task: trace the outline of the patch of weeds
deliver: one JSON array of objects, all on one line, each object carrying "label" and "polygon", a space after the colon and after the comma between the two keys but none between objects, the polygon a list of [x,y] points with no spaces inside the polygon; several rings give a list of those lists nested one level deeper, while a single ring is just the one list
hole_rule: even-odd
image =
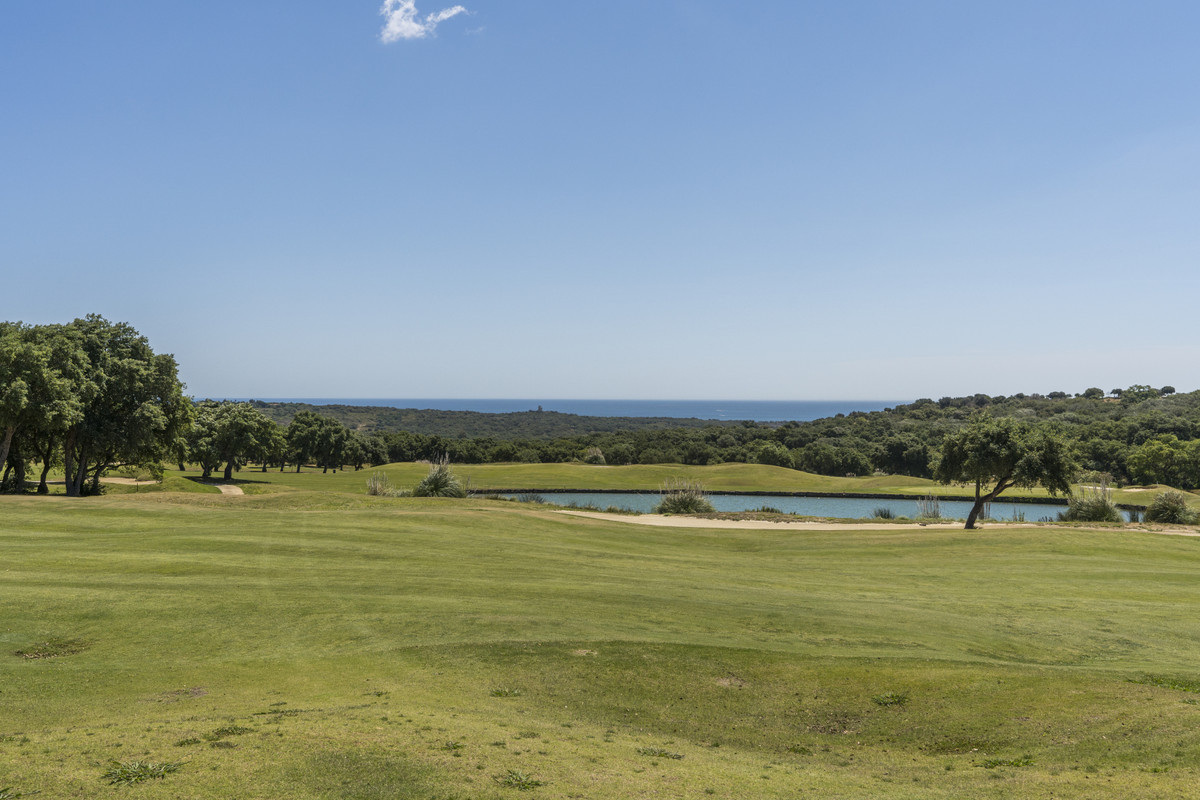
[{"label": "patch of weeds", "polygon": [[490,746],[501,748],[507,748],[507,741],[495,741],[490,743]]},{"label": "patch of weeds", "polygon": [[267,711],[254,712],[252,716],[293,716],[307,713],[311,713],[318,709],[290,709],[274,708]]},{"label": "patch of weeds", "polygon": [[252,728],[234,725],[219,728],[204,736],[205,741],[215,742],[233,736],[239,736],[253,731]]},{"label": "patch of weeds", "polygon": [[463,749],[464,745],[460,742],[451,740],[445,742],[442,749],[449,751],[457,751]]},{"label": "patch of weeds", "polygon": [[176,702],[183,699],[196,698],[204,696],[209,692],[202,687],[190,687],[192,688],[174,690],[166,692],[156,698],[156,702]]},{"label": "patch of weeds", "polygon": [[199,744],[203,741],[199,738],[193,737],[188,737],[175,742],[175,746],[180,747],[184,747]]},{"label": "patch of weeds", "polygon": [[516,738],[523,739],[535,739],[540,737],[540,733],[536,731],[524,731],[516,734]]},{"label": "patch of weeds", "polygon": [[1170,689],[1192,693],[1200,693],[1200,680],[1188,678],[1182,678],[1148,674],[1138,678],[1127,679],[1132,683]]},{"label": "patch of weeds", "polygon": [[812,753],[810,748],[797,744],[793,744],[786,748],[787,752],[799,755],[811,755]]},{"label": "patch of weeds", "polygon": [[237,747],[236,743],[226,740],[219,740],[215,741],[212,741],[209,746],[216,749],[233,749]]},{"label": "patch of weeds", "polygon": [[6,787],[4,788],[0,788],[0,800],[15,800],[18,798],[30,796],[40,793],[37,790],[28,792],[19,791],[10,787]]},{"label": "patch of weeds", "polygon": [[521,692],[519,689],[503,687],[499,687],[491,690],[489,694],[493,697],[516,697],[521,696]]},{"label": "patch of weeds", "polygon": [[644,756],[679,760],[683,758],[683,754],[671,752],[663,748],[653,747],[643,747],[637,749],[637,753]]},{"label": "patch of weeds", "polygon": [[544,781],[538,780],[518,770],[511,769],[500,775],[494,776],[494,780],[501,786],[507,788],[512,788],[520,790],[528,790],[546,785]]},{"label": "patch of weeds", "polygon": [[167,762],[159,763],[142,761],[120,762],[113,760],[109,770],[102,775],[102,779],[106,780],[110,785],[128,785],[152,779],[162,779],[168,774],[178,771],[183,762]]},{"label": "patch of weeds", "polygon": [[883,707],[896,706],[903,706],[908,702],[909,697],[908,693],[889,692],[874,696],[870,699],[876,704]]},{"label": "patch of weeds", "polygon": [[979,765],[986,769],[993,769],[999,767],[1020,767],[1029,766],[1034,763],[1033,759],[1029,755],[1025,755],[1014,759],[986,759]]},{"label": "patch of weeds", "polygon": [[26,649],[16,651],[15,655],[25,659],[49,659],[77,654],[87,649],[91,644],[81,639],[55,637],[34,645]]}]

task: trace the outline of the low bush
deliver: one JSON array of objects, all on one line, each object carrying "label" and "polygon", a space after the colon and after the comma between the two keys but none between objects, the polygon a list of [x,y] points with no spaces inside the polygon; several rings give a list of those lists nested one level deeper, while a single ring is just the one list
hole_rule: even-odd
[{"label": "low bush", "polygon": [[873,512],[873,517],[877,519],[891,520],[895,518],[894,512],[888,507],[877,507]]},{"label": "low bush", "polygon": [[660,501],[653,509],[653,513],[664,514],[689,514],[712,513],[716,510],[708,499],[703,485],[697,481],[686,479],[672,479],[663,484],[660,496]]},{"label": "low bush", "polygon": [[1196,524],[1198,520],[1198,513],[1187,507],[1187,498],[1183,493],[1176,491],[1169,491],[1158,495],[1144,513],[1144,521],[1171,524]]}]

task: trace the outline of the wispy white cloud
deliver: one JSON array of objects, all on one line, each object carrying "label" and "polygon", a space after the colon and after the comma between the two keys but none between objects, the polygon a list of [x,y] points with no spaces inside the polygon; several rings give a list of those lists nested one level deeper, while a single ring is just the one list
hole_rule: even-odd
[{"label": "wispy white cloud", "polygon": [[385,24],[379,36],[384,43],[391,43],[404,39],[418,39],[433,34],[438,24],[460,14],[468,13],[464,6],[457,5],[421,17],[418,13],[415,0],[385,0],[380,12],[385,18]]}]

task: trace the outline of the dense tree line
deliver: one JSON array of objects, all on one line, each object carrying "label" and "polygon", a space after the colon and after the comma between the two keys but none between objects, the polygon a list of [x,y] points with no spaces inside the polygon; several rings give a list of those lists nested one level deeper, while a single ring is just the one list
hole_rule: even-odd
[{"label": "dense tree line", "polygon": [[[1177,394],[1173,388],[1138,385],[1107,391],[1095,387],[1074,396],[1065,393],[925,399],[877,412],[859,412],[806,422],[741,423],[584,417],[540,411],[506,414],[420,412],[423,430],[381,429],[390,418],[386,409],[334,406],[327,415],[308,407],[191,400],[184,396],[173,356],[154,353],[146,339],[128,325],[93,315],[61,326],[0,322],[0,488],[23,488],[36,469],[38,492],[46,492],[49,472],[62,469],[70,496],[96,492],[103,473],[128,465],[154,467],[163,462],[198,464],[205,478],[222,468],[225,480],[250,463],[282,469],[313,464],[324,470],[406,461],[449,459],[456,463],[582,461],[615,465],[661,463],[700,465],[728,462],[769,464],[827,475],[896,474],[935,477],[947,442],[981,414],[1045,430],[1065,443],[1082,470],[1109,474],[1116,483],[1162,483],[1188,489],[1200,488],[1200,392]],[[348,426],[336,415],[352,410],[360,424]],[[571,430],[571,436],[546,436],[550,430]],[[276,420],[286,410],[286,426]]]},{"label": "dense tree line", "polygon": [[316,405],[305,403],[268,402],[252,400],[251,405],[282,426],[286,426],[297,413],[304,411],[313,412],[336,419],[351,429],[366,433],[383,433],[401,430],[419,434],[456,438],[486,437],[511,440],[549,440],[602,432],[649,429],[700,428],[716,425],[737,425],[733,422],[658,417],[597,417],[537,409],[521,412],[499,413],[336,404]]}]

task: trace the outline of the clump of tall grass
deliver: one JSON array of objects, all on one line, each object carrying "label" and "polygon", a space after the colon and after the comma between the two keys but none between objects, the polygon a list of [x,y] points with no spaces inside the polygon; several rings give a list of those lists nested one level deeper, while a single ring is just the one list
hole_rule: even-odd
[{"label": "clump of tall grass", "polygon": [[941,519],[942,517],[940,510],[940,499],[935,495],[930,493],[917,500],[917,519]]},{"label": "clump of tall grass", "polygon": [[1098,485],[1082,487],[1069,498],[1067,511],[1059,514],[1059,518],[1064,521],[1089,522],[1124,522],[1124,518],[1112,499],[1112,494],[1108,487],[1106,480],[1101,480]]},{"label": "clump of tall grass", "polygon": [[382,472],[375,472],[367,479],[367,493],[369,496],[388,497],[400,497],[409,496],[410,491],[393,487],[387,474]]},{"label": "clump of tall grass", "polygon": [[1187,500],[1183,493],[1176,491],[1167,491],[1157,496],[1146,510],[1143,517],[1146,522],[1152,522],[1172,524],[1196,524],[1200,515],[1187,507]]},{"label": "clump of tall grass", "polygon": [[167,774],[177,771],[182,766],[182,762],[175,762],[159,763],[140,761],[125,762],[113,761],[110,768],[102,777],[111,785],[128,785],[152,779],[163,779]]},{"label": "clump of tall grass", "polygon": [[653,509],[653,513],[664,514],[690,514],[713,513],[715,508],[707,496],[704,486],[698,481],[687,479],[670,479],[663,484],[660,494],[660,501]]},{"label": "clump of tall grass", "polygon": [[892,509],[888,507],[876,507],[873,512],[873,517],[877,519],[890,520],[894,519],[895,515]]},{"label": "clump of tall grass", "polygon": [[442,497],[465,498],[467,494],[467,490],[450,469],[448,459],[444,457],[431,463],[430,469],[427,475],[414,489],[412,493],[414,497]]}]

